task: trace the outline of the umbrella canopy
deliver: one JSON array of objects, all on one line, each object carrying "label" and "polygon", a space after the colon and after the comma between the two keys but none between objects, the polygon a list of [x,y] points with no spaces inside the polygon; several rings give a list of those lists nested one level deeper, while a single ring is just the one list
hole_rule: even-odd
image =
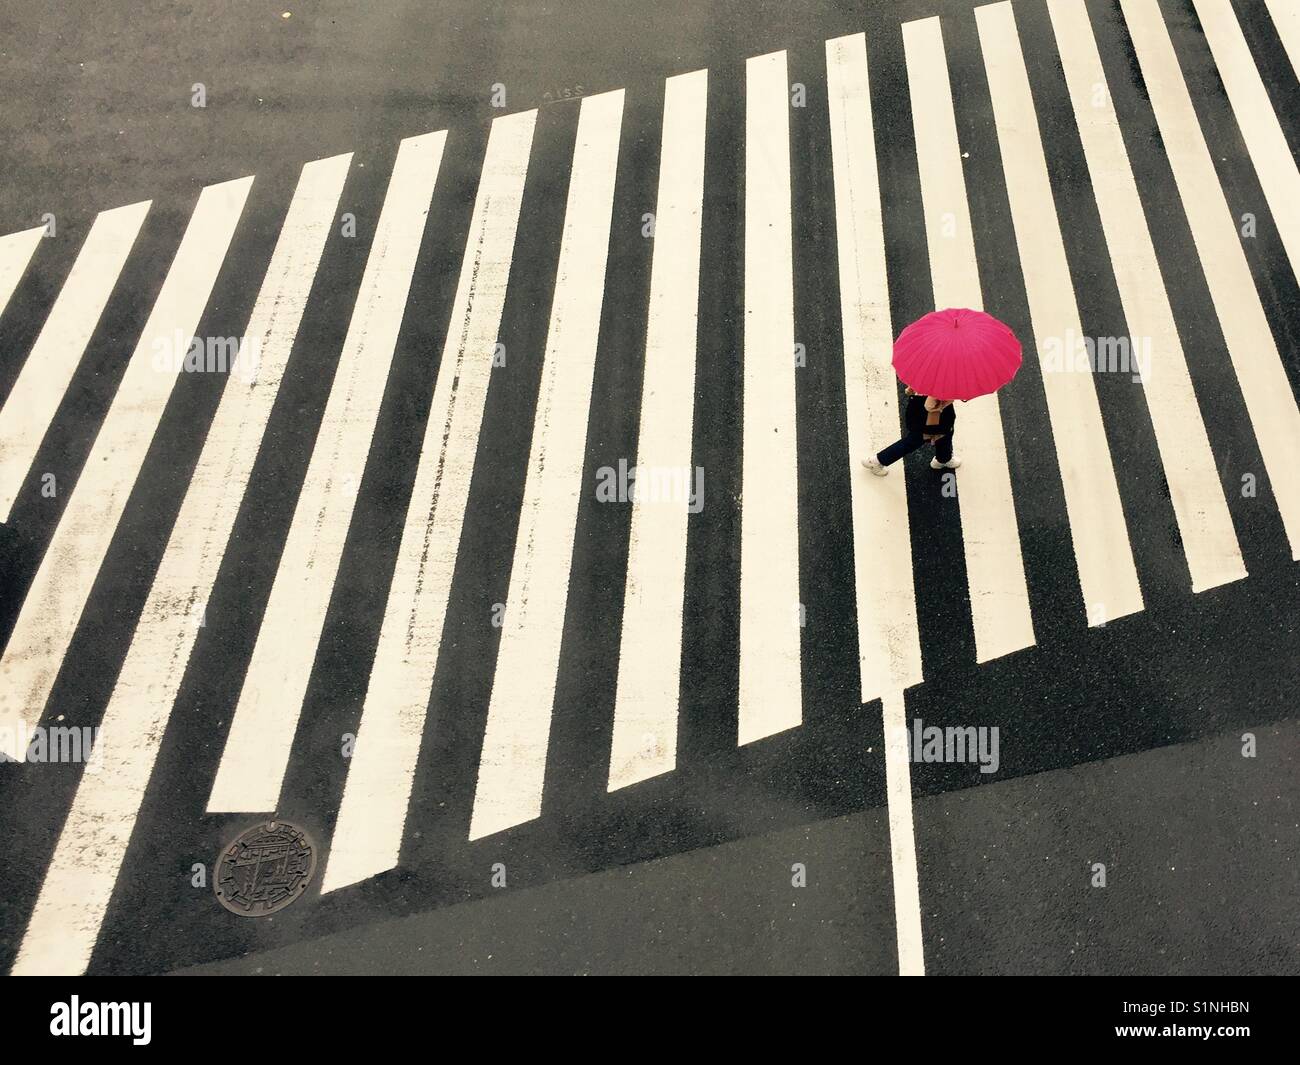
[{"label": "umbrella canopy", "polygon": [[899,378],[917,393],[945,400],[967,400],[994,392],[1012,379],[1022,363],[1021,344],[1008,326],[985,312],[963,308],[949,308],[928,314],[904,328],[894,345],[892,362]]}]

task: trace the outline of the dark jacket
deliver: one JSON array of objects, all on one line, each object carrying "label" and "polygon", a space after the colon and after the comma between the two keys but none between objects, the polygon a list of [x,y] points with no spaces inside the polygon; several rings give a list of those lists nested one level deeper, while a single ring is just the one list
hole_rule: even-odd
[{"label": "dark jacket", "polygon": [[955,405],[950,405],[940,412],[938,426],[927,426],[926,422],[930,412],[925,409],[926,396],[915,395],[907,397],[905,412],[905,425],[908,432],[917,432],[933,435],[945,435],[952,432],[956,417]]}]

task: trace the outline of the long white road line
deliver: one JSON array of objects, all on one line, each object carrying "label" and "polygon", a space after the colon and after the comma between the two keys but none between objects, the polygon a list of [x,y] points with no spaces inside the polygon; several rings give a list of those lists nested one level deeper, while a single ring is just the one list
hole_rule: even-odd
[{"label": "long white road line", "polygon": [[637,459],[638,489],[632,512],[608,787],[610,791],[675,769],[688,520],[691,507],[703,507],[703,499],[692,501],[683,486],[694,488],[692,449],[708,75],[702,70],[667,79],[666,88]]},{"label": "long white road line", "polygon": [[625,93],[620,90],[586,97],[581,105],[545,355],[509,588],[471,818],[470,839],[476,839],[536,818],[540,810],[575,535],[605,278]]},{"label": "long white road line", "polygon": [[91,955],[198,632],[204,607],[217,576],[290,353],[349,168],[350,153],[308,164],[303,170],[245,332],[241,354],[256,350],[256,374],[231,371],[104,717],[97,742],[98,771],[84,773],[41,890],[15,965],[15,974],[76,974],[84,970]]},{"label": "long white road line", "polygon": [[1028,78],[1011,4],[1004,2],[975,9],[1018,247],[1063,488],[1081,588],[1090,623],[1098,624],[1142,610],[1143,599],[1092,372],[1065,360],[1084,339]]},{"label": "long white road line", "polygon": [[904,697],[901,691],[885,692],[882,700],[885,752],[886,780],[899,974],[903,976],[922,976],[925,971],[912,793],[910,780],[909,739]]},{"label": "long white road line", "polygon": [[150,207],[149,200],[100,213],[95,220],[40,333],[0,411],[0,521],[7,521],[18,493],[106,305]]},{"label": "long white road line", "polygon": [[903,689],[921,682],[922,672],[905,483],[902,476],[875,478],[862,468],[860,461],[896,438],[900,427],[897,380],[891,362],[893,331],[890,311],[881,196],[877,168],[864,34],[856,34],[828,41],[826,47],[845,372],[846,417],[848,436],[862,702],[872,701],[888,690]]},{"label": "long white road line", "polygon": [[535,110],[497,119],[492,125],[430,413],[360,723],[321,889],[331,891],[382,872],[397,865],[447,610],[509,276],[537,114]]},{"label": "long white road line", "polygon": [[804,616],[799,579],[798,492],[790,140],[789,129],[791,104],[785,51],[748,59],[746,72],[743,413],[739,650],[739,743],[748,743],[802,724],[801,646]]},{"label": "long white road line", "polygon": [[370,447],[394,353],[446,139],[445,130],[406,139],[400,145],[321,424],[208,804],[209,812],[272,811],[276,805]]},{"label": "long white road line", "polygon": [[874,141],[865,37],[861,32],[826,42],[844,357],[862,701],[882,700],[893,891],[899,969],[902,976],[925,973],[903,689],[921,682],[922,674],[905,486],[903,477],[873,478],[859,462],[897,434],[899,423],[896,379],[890,363],[893,335],[889,304],[881,198]]},{"label": "long white road line", "polygon": [[1048,6],[1129,331],[1135,344],[1150,344],[1149,367],[1138,365],[1195,592],[1199,592],[1247,576],[1201,415],[1116,113],[1105,93],[1106,105],[1097,107],[1098,91],[1108,85],[1083,0],[1049,0]]},{"label": "long white road line", "polygon": [[[175,348],[178,336],[185,345],[195,332],[254,180],[248,176],[203,189],[167,275],[64,512],[38,568],[0,662],[0,751],[15,757],[19,731],[38,722],[132,488],[135,483],[182,365]],[[157,355],[171,351],[172,359],[159,359]]]},{"label": "long white road line", "polygon": [[[963,467],[958,477],[960,507],[977,661],[982,662],[1034,645],[1035,638],[1007,462],[998,396],[984,396],[961,406],[954,438],[959,448],[978,457]],[[935,303],[938,308],[959,307],[982,309],[982,295],[943,39],[938,16],[902,24]]]}]

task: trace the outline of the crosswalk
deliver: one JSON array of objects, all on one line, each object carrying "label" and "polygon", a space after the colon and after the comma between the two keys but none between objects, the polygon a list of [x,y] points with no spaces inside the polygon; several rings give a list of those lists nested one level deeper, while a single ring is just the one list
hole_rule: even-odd
[{"label": "crosswalk", "polygon": [[[924,971],[902,694],[926,680],[915,576],[919,487],[902,476],[866,478],[858,460],[897,435],[900,393],[889,363],[898,291],[919,282],[891,271],[888,246],[901,224],[885,198],[878,149],[896,133],[874,115],[869,41],[859,32],[824,42],[829,157],[811,165],[793,155],[790,57],[779,50],[746,61],[739,147],[742,302],[734,349],[706,345],[700,319],[710,139],[719,135],[707,69],[677,74],[664,83],[648,288],[628,295],[609,252],[619,226],[620,159],[629,138],[628,94],[617,89],[580,100],[570,157],[550,305],[525,308],[548,319],[516,499],[503,601],[473,607],[498,636],[479,734],[466,836],[481,840],[538,820],[556,773],[554,731],[584,501],[595,495],[591,413],[602,359],[634,362],[641,385],[624,567],[596,624],[619,630],[602,784],[609,794],[673,775],[679,764],[689,566],[702,505],[736,508],[738,579],[732,603],[736,628],[735,746],[751,745],[805,727],[807,568],[831,564],[808,549],[807,529],[820,518],[799,502],[804,467],[797,239],[801,166],[830,167],[838,290],[825,294],[842,331],[844,465],[850,494],[857,663],[843,663],[865,703],[882,701],[900,972]],[[365,692],[320,884],[329,894],[399,867],[417,811],[413,797],[429,741],[456,727],[467,707],[429,704],[476,547],[466,532],[474,508],[502,509],[482,479],[492,396],[517,384],[500,370],[501,332],[521,266],[516,246],[538,219],[524,209],[541,137],[554,135],[532,110],[495,119],[482,156],[454,294],[446,308],[411,304],[422,245],[447,239],[430,222],[448,160],[464,149],[454,130],[412,136],[398,146],[302,483],[280,486],[292,504],[270,589],[246,598],[244,623],[257,630],[234,702],[215,715],[228,723],[214,778],[197,782],[210,815],[279,812],[369,464],[392,460],[373,451],[405,319],[416,314],[448,321],[434,383],[390,572],[373,575],[387,590],[373,655],[356,665]],[[1039,107],[1026,59],[1029,48],[1055,48],[1127,333],[1150,346],[1149,363],[1123,367],[1147,408],[1192,595],[1247,577],[1213,436],[1214,409],[1195,385],[1203,353],[1180,333],[1170,294],[1182,281],[1159,257],[1150,214],[1084,0],[1046,0],[1050,40],[1029,38],[1016,0],[972,8],[981,68],[1003,177],[1031,329],[1020,337],[1044,389],[1032,459],[1058,468],[1075,575],[1090,626],[1142,613],[1144,580],[1120,463],[1107,445],[1107,396],[1094,370],[1062,367],[1087,335],[1050,163],[1058,147]],[[227,559],[283,383],[329,364],[296,341],[313,310],[354,159],[346,153],[303,166],[243,332],[239,372],[231,368],[100,722],[103,768],[82,774],[28,919],[13,973],[83,972],[92,960],[199,635],[197,620],[221,582],[243,583]],[[17,739],[51,716],[50,699],[185,363],[158,355],[195,336],[256,180],[247,176],[202,190],[86,460],[26,588],[0,662],[0,753],[22,757]],[[1120,4],[1292,560],[1300,559],[1300,408],[1160,6],[1142,0]],[[957,436],[966,457],[953,493],[977,664],[1028,651],[1039,640],[1023,498],[1012,460],[1026,452],[1003,396],[964,405]],[[898,53],[905,70],[928,282],[934,305],[981,307],[1003,274],[981,258],[955,88],[969,71],[946,44],[944,18],[903,22]],[[151,210],[144,201],[98,215],[0,411],[0,517],[15,519],[41,486],[36,457]],[[1192,0],[1291,269],[1300,250],[1300,174],[1229,0]],[[696,389],[701,366],[715,359],[741,365],[735,499],[711,495],[692,438],[717,398]],[[0,239],[0,313],[39,254],[40,227]],[[646,301],[645,333],[637,352],[608,352],[601,327],[630,297]],[[1297,25],[1285,2],[1268,0],[1279,40],[1294,58]]]}]

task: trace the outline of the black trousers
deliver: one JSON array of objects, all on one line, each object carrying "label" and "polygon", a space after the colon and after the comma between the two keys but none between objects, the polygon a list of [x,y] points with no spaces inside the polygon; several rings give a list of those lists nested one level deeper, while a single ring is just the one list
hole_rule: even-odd
[{"label": "black trousers", "polygon": [[[922,447],[925,442],[925,434],[919,431],[909,431],[898,441],[879,452],[876,457],[881,466],[888,466],[905,456]],[[935,455],[938,460],[945,463],[951,460],[953,452],[952,438],[954,433],[949,432],[934,442]]]}]

